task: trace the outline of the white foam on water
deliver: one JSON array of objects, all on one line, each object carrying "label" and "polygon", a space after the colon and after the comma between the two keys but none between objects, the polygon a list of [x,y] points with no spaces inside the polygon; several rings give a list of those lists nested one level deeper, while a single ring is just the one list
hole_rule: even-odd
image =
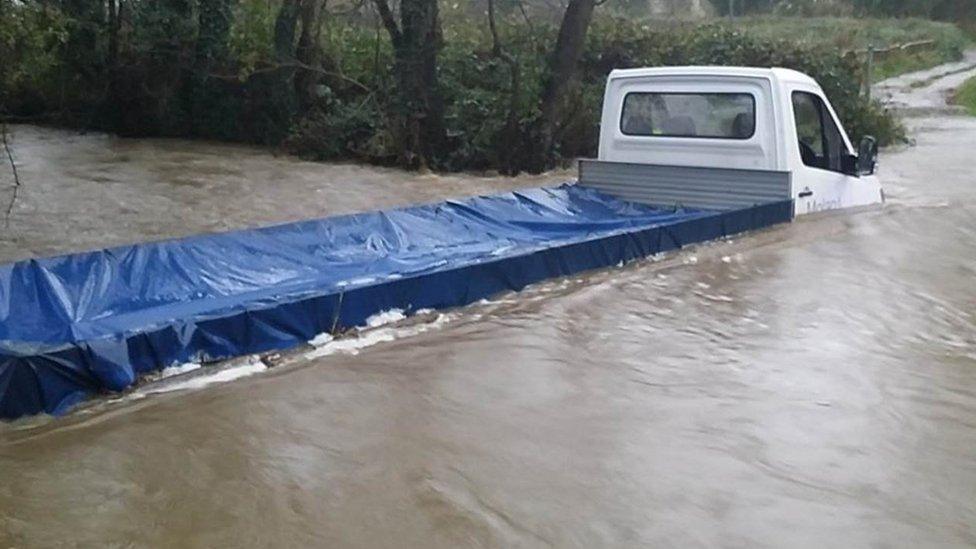
[{"label": "white foam on water", "polygon": [[[156,386],[152,385],[136,391],[127,396],[131,399],[139,399],[151,395],[179,391],[200,389],[211,385],[224,383],[259,373],[269,369],[266,365],[255,357],[247,363],[221,369],[217,369],[212,373],[193,376],[185,380],[181,380]],[[187,371],[198,369],[195,368]]]},{"label": "white foam on water", "polygon": [[379,343],[394,341],[397,337],[388,329],[380,329],[367,332],[359,336],[337,339],[323,345],[305,354],[305,359],[313,359],[340,353],[355,355],[361,350]]},{"label": "white foam on water", "polygon": [[404,320],[407,317],[402,309],[395,308],[390,310],[382,311],[371,316],[366,319],[366,325],[371,328],[374,328]]},{"label": "white foam on water", "polygon": [[329,333],[322,333],[315,336],[311,341],[310,339],[309,344],[315,347],[319,347],[325,345],[334,340],[334,336]]},{"label": "white foam on water", "polygon": [[356,336],[339,338],[322,338],[325,343],[304,354],[305,359],[315,359],[337,354],[357,355],[362,350],[381,343],[390,342],[419,334],[439,328],[454,319],[457,315],[439,314],[433,321],[405,326],[393,326],[367,329]]},{"label": "white foam on water", "polygon": [[170,367],[163,369],[159,374],[159,379],[165,379],[170,377],[187,373],[198,369],[203,366],[200,364],[191,362]]},{"label": "white foam on water", "polygon": [[718,302],[729,303],[734,302],[734,299],[728,296],[715,294],[709,294],[701,292],[696,292],[696,294],[703,298],[711,301]]},{"label": "white foam on water", "polygon": [[[355,355],[361,350],[377,344],[415,335],[438,328],[455,317],[451,315],[441,313],[431,322],[402,327],[384,326],[405,319],[406,315],[399,309],[393,309],[375,314],[367,319],[368,328],[356,337],[346,337],[337,339],[329,333],[320,334],[308,342],[316,349],[306,353],[305,358],[317,358],[339,353]],[[188,363],[163,369],[154,383],[125,395],[121,400],[138,400],[151,395],[200,389],[217,384],[225,383],[267,371],[269,367],[256,356],[252,356],[244,363],[222,368],[214,367],[212,372],[204,373],[183,379],[178,379],[166,382],[162,380],[196,371],[204,367],[198,363]]]},{"label": "white foam on water", "polygon": [[[314,349],[304,354],[305,359],[314,359],[337,354],[357,355],[360,351],[378,344],[407,338],[440,328],[459,317],[461,313],[440,313],[431,321],[401,326],[391,325],[408,318],[402,309],[391,309],[373,315],[367,318],[365,327],[356,336],[335,338],[331,333],[321,333],[308,342]],[[222,368],[214,366],[212,372],[202,372],[187,379],[164,380],[203,369],[203,364],[192,362],[166,368],[147,386],[120,397],[121,401],[139,400],[152,395],[200,389],[213,385],[229,382],[266,371],[270,368],[257,355],[246,358],[244,363]],[[496,306],[515,301],[482,299],[474,304],[480,306]],[[427,315],[436,313],[433,309],[419,309],[414,314]],[[465,317],[477,321],[484,315],[467,313]],[[569,286],[570,280],[563,280],[561,286]],[[350,283],[362,283],[363,278]]]}]

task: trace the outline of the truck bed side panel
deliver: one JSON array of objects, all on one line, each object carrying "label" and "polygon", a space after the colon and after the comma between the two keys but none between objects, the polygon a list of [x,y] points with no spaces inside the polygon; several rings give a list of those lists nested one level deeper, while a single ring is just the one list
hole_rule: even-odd
[{"label": "truck bed side panel", "polygon": [[791,199],[790,172],[673,166],[581,160],[579,184],[592,188],[628,201],[663,207],[677,206],[726,211]]}]

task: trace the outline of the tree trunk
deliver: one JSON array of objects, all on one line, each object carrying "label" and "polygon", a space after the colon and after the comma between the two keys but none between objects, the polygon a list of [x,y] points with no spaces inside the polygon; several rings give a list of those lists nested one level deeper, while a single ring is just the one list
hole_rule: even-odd
[{"label": "tree trunk", "polygon": [[536,171],[542,171],[553,166],[555,135],[566,98],[575,82],[578,64],[583,52],[586,37],[597,0],[571,0],[563,17],[556,44],[549,61],[549,75],[541,97],[539,129],[539,149],[534,167]]},{"label": "tree trunk", "polygon": [[[139,66],[128,66],[124,63],[120,64],[121,79],[117,99],[121,103],[112,103],[106,106],[118,113],[120,118],[119,130],[126,134],[133,135],[145,134],[147,129],[139,114],[145,107],[137,106],[143,101],[157,116],[155,127],[147,130],[168,135],[190,135],[193,130],[193,100],[198,82],[195,70],[192,46],[192,31],[195,26],[193,0],[160,0],[154,3],[154,34],[160,42],[152,45],[154,54],[159,56],[149,64],[148,85],[143,85]],[[139,14],[143,7],[130,1],[119,13],[129,25],[139,20]],[[130,104],[134,106],[130,109],[117,106]]]},{"label": "tree trunk", "polygon": [[108,65],[113,77],[118,65],[119,40],[121,0],[109,0],[108,6],[109,42],[108,61]]},{"label": "tree trunk", "polygon": [[520,170],[518,163],[515,159],[515,152],[520,149],[522,138],[519,128],[518,117],[519,100],[521,93],[521,75],[520,66],[517,59],[502,48],[496,24],[494,0],[488,0],[488,21],[493,45],[492,49],[493,55],[508,66],[510,75],[509,103],[505,126],[500,137],[500,156],[503,172],[509,175],[517,175]]},{"label": "tree trunk", "polygon": [[211,76],[227,61],[229,35],[232,19],[232,0],[199,0],[198,30],[194,53],[194,76],[191,80],[192,93],[190,97],[191,111],[190,123],[193,135],[222,138],[236,134],[235,130],[227,128],[229,123],[225,116],[216,112],[222,100],[222,95],[219,88],[224,83],[215,81]]},{"label": "tree trunk", "polygon": [[321,24],[321,12],[325,9],[326,0],[302,0],[300,12],[301,30],[296,51],[296,58],[298,62],[308,68],[299,68],[295,78],[295,87],[299,108],[304,111],[310,106],[315,97],[316,87],[320,79],[320,73],[312,68],[318,68],[321,62],[320,32]]},{"label": "tree trunk", "polygon": [[444,120],[444,103],[440,92],[437,74],[437,57],[442,44],[442,39],[437,0],[402,0],[400,6],[400,24],[395,21],[386,0],[374,0],[394,47],[395,59],[394,67],[397,89],[398,114],[401,121],[401,160],[407,166],[417,168],[427,168],[442,156],[447,141]]},{"label": "tree trunk", "polygon": [[[119,53],[120,47],[119,38],[121,23],[121,0],[108,0],[108,24],[109,42],[107,62],[107,92],[101,107],[103,119],[109,119],[113,130],[118,131],[122,121],[119,112],[118,105],[123,104],[120,100],[122,93],[119,87]],[[112,105],[114,114],[105,116],[106,104]]]},{"label": "tree trunk", "polygon": [[300,5],[300,0],[284,0],[280,8],[275,21],[274,42],[275,54],[280,62],[292,61],[294,57],[295,39],[296,27],[299,21]]},{"label": "tree trunk", "polygon": [[273,42],[275,62],[280,65],[272,72],[252,76],[249,84],[257,97],[261,97],[259,114],[254,122],[258,126],[254,131],[267,143],[276,143],[284,139],[297,111],[297,105],[294,82],[296,70],[295,63],[296,32],[300,14],[301,0],[283,0],[275,19]]}]

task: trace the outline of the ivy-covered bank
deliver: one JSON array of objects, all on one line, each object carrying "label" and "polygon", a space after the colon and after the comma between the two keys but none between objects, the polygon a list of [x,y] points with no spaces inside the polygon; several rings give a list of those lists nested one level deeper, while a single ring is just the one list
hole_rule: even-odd
[{"label": "ivy-covered bank", "polygon": [[[902,136],[897,121],[861,94],[865,64],[840,32],[815,40],[798,40],[796,34],[770,32],[770,24],[749,21],[664,25],[597,10],[584,37],[573,78],[559,96],[559,110],[545,112],[559,41],[560,18],[528,17],[508,1],[488,25],[487,13],[456,12],[436,2],[415,2],[423,11],[384,18],[382,0],[350,10],[324,11],[330,3],[304,0],[203,0],[27,2],[0,0],[0,113],[7,117],[117,132],[124,135],[196,137],[273,145],[314,160],[348,159],[387,164],[419,165],[408,154],[411,127],[417,140],[436,125],[422,163],[439,170],[538,171],[561,161],[595,154],[604,78],[613,68],[695,64],[782,66],[806,72],[821,82],[854,138],[871,133],[888,143]],[[914,35],[925,35],[919,28],[939,29],[933,63],[960,55],[965,39],[952,25],[891,22],[891,26],[912,25]],[[416,106],[437,104],[437,121]],[[407,26],[419,21],[421,34]]]}]

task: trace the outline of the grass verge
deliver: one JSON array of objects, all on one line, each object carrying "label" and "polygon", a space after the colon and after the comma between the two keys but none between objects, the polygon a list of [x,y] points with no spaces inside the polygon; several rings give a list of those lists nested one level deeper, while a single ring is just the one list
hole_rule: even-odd
[{"label": "grass verge", "polygon": [[893,19],[887,18],[816,17],[808,18],[786,17],[745,17],[725,24],[735,27],[761,38],[772,39],[782,39],[814,45],[832,45],[842,52],[855,52],[864,59],[869,46],[881,51],[889,47],[927,40],[935,41],[933,45],[923,47],[876,54],[873,75],[875,81],[959,60],[964,49],[971,44],[965,31],[953,24],[914,18]]},{"label": "grass verge", "polygon": [[972,116],[976,116],[976,78],[971,78],[956,90],[952,97],[951,102],[956,105],[964,107]]}]

